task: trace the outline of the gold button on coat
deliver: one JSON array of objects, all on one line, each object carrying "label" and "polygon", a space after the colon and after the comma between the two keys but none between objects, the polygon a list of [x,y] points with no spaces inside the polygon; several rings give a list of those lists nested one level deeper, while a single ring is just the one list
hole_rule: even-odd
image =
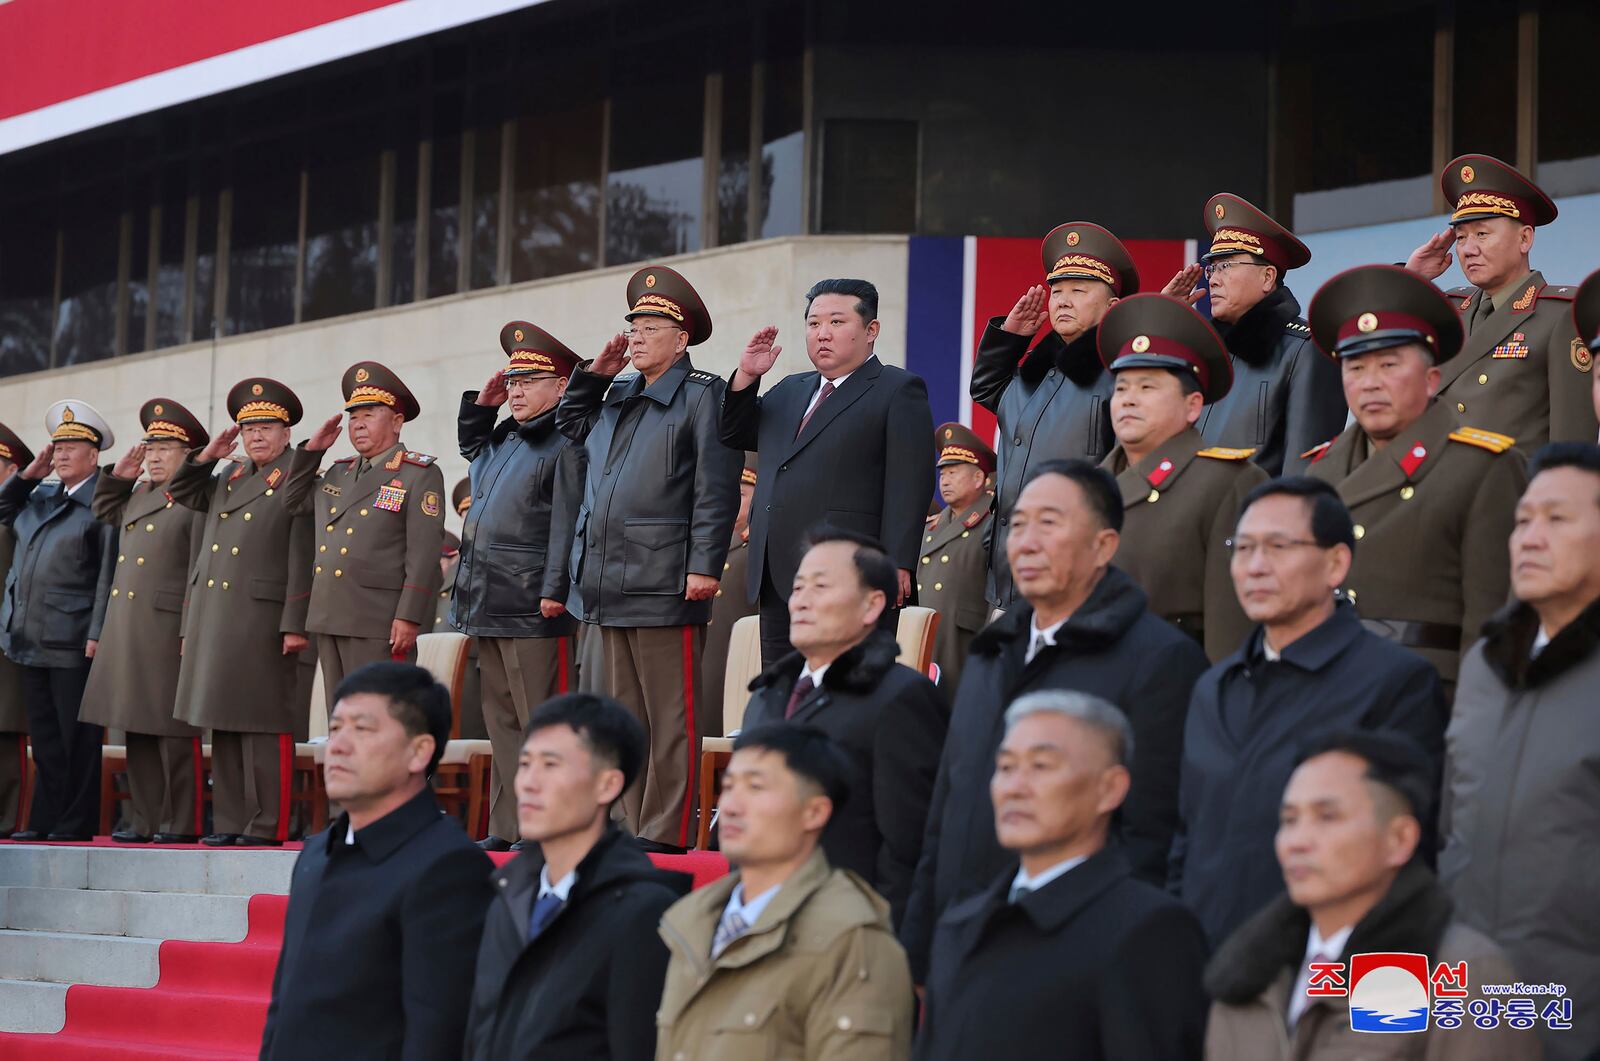
[{"label": "gold button on coat", "polygon": [[1354,527],[1354,538],[1359,541],[1363,539],[1365,534],[1365,529],[1363,525],[1357,524]]},{"label": "gold button on coat", "polygon": [[1415,492],[1414,487],[1407,485],[1400,490],[1400,497],[1404,500],[1409,500],[1414,496]]}]

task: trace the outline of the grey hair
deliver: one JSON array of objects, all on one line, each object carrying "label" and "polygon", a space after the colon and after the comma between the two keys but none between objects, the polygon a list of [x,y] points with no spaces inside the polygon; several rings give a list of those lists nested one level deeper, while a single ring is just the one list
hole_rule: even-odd
[{"label": "grey hair", "polygon": [[1049,713],[1061,715],[1083,723],[1107,738],[1115,765],[1130,766],[1134,751],[1134,739],[1131,726],[1124,712],[1107,700],[1085,693],[1067,690],[1043,690],[1028,693],[1014,700],[1005,712],[1004,719],[1007,735],[1023,719],[1038,714]]}]

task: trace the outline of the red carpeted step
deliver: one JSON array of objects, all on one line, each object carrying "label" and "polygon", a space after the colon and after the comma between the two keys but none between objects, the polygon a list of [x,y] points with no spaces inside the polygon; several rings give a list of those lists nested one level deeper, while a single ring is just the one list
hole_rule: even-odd
[{"label": "red carpeted step", "polygon": [[188,1061],[254,1061],[259,1055],[259,1048],[244,1051],[224,1050],[213,1046],[199,1047],[182,1047],[166,1044],[141,1042],[126,1035],[116,1041],[80,1036],[64,1032],[53,1036],[0,1033],[0,1056],[9,1061]]},{"label": "red carpeted step", "polygon": [[265,992],[242,997],[221,994],[177,991],[161,986],[150,989],[130,989],[75,985],[68,990],[66,1002],[66,1029],[73,1036],[120,1043],[131,1041],[149,1045],[242,1052],[259,1051],[270,994],[270,981]]}]

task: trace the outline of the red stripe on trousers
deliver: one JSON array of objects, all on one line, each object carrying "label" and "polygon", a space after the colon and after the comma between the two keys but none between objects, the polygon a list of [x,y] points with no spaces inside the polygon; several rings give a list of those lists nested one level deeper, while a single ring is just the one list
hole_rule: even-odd
[{"label": "red stripe on trousers", "polygon": [[287,840],[291,805],[291,786],[294,745],[292,734],[284,733],[278,735],[279,741],[279,815],[274,838],[281,842]]},{"label": "red stripe on trousers", "polygon": [[193,760],[195,797],[194,810],[194,827],[192,835],[199,836],[205,835],[203,825],[204,812],[203,803],[204,790],[203,761],[203,750],[200,736],[193,737]]},{"label": "red stripe on trousers", "polygon": [[697,748],[694,708],[693,665],[694,646],[693,641],[694,628],[685,625],[682,629],[683,649],[683,685],[685,697],[685,711],[688,742],[688,777],[685,792],[680,827],[679,847],[687,847],[692,805],[697,793],[696,782]]},{"label": "red stripe on trousers", "polygon": [[558,694],[564,694],[568,692],[569,686],[569,664],[568,647],[569,639],[561,636],[558,640]]}]

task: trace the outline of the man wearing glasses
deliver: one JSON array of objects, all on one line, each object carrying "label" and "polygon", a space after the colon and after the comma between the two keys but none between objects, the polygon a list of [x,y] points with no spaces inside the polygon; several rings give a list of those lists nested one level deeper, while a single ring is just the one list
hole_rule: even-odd
[{"label": "man wearing glasses", "polygon": [[[649,756],[639,775],[620,798],[628,828],[652,850],[677,851],[686,848],[693,833],[704,639],[738,509],[742,452],[723,446],[717,434],[725,383],[719,376],[694,369],[687,350],[709,338],[713,324],[702,299],[685,278],[665,266],[646,266],[632,275],[627,290],[629,333],[615,336],[588,366],[576,369],[555,414],[557,429],[584,447],[587,466],[575,527],[570,567],[585,621],[595,625],[604,645],[604,691],[634,712],[648,734]],[[618,377],[629,360],[635,372]]]},{"label": "man wearing glasses", "polygon": [[1376,265],[1350,269],[1327,282],[1312,300],[1311,318],[1315,341],[1340,366],[1346,398],[1355,423],[1317,452],[1307,474],[1335,485],[1350,510],[1361,547],[1344,587],[1369,629],[1420,654],[1437,668],[1451,700],[1461,656],[1478,638],[1482,624],[1507,601],[1511,582],[1506,544],[1513,529],[1516,505],[1527,482],[1524,461],[1510,437],[1468,425],[1450,401],[1438,398],[1442,365],[1461,349],[1464,329],[1455,310],[1430,282],[1399,267]]},{"label": "man wearing glasses", "polygon": [[1271,475],[1299,473],[1306,465],[1305,450],[1337,433],[1346,423],[1337,370],[1317,355],[1297,300],[1283,281],[1284,273],[1309,263],[1311,253],[1300,240],[1262,211],[1236,195],[1220,192],[1207,202],[1203,219],[1213,241],[1201,262],[1179,272],[1162,292],[1192,304],[1209,294],[1210,315],[1228,348],[1235,382],[1228,395],[1206,409],[1195,427],[1212,446],[1255,449],[1253,460]]},{"label": "man wearing glasses", "polygon": [[1305,476],[1263,482],[1246,498],[1232,538],[1231,576],[1244,612],[1257,626],[1241,648],[1204,673],[1195,686],[1186,721],[1179,798],[1179,823],[1171,854],[1169,886],[1197,914],[1213,947],[1284,889],[1283,876],[1273,854],[1281,794],[1308,733],[1325,728],[1391,730],[1409,734],[1431,755],[1436,772],[1441,757],[1445,712],[1437,672],[1421,658],[1363,628],[1351,603],[1336,596],[1359,546],[1350,514],[1331,485]]}]

